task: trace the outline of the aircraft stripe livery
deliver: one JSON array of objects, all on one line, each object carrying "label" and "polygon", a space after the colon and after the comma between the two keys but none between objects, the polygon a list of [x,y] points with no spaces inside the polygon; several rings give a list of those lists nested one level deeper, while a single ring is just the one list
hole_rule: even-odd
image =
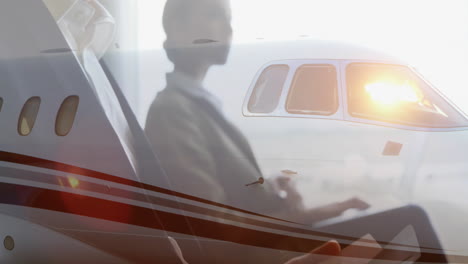
[{"label": "aircraft stripe livery", "polygon": [[[244,224],[296,233],[295,235],[301,234],[315,235],[319,239],[304,238],[267,232],[215,222],[217,211],[186,204],[180,204],[184,210],[213,217],[211,222],[191,217],[189,224],[185,221],[183,216],[176,213],[166,212],[153,208],[141,207],[133,204],[121,203],[86,195],[84,195],[85,191],[111,195],[164,207],[177,208],[177,204],[169,200],[156,197],[146,196],[139,193],[126,191],[121,189],[79,181],[71,176],[61,177],[54,175],[33,175],[29,177],[19,176],[17,170],[13,170],[12,178],[38,182],[39,177],[50,176],[54,177],[56,182],[42,179],[42,183],[57,185],[67,187],[71,190],[76,189],[78,193],[66,192],[58,190],[9,183],[5,182],[0,185],[2,195],[0,201],[7,204],[27,206],[102,219],[156,229],[171,231],[190,235],[193,227],[197,230],[197,236],[261,247],[299,252],[308,252],[310,248],[316,247],[323,243],[324,233],[301,229],[288,227],[252,219],[242,219]],[[35,158],[23,156],[19,157],[8,153],[1,153],[0,160],[8,162],[13,162],[30,166],[39,166],[45,168],[58,170],[63,172],[74,171],[81,171],[85,174],[90,175],[88,170],[70,167],[64,164],[58,164],[48,161],[49,165],[43,165],[46,161]],[[437,253],[423,252],[421,258],[424,262],[433,263],[437,258]],[[21,200],[21,193],[26,193],[35,198],[34,201]],[[224,219],[234,221],[241,217],[233,215],[222,215]],[[238,232],[247,232],[247,237],[237,237]],[[154,212],[162,222],[156,222],[152,219]],[[118,183],[117,177],[113,177],[112,183]],[[163,194],[171,194],[171,191],[163,190]],[[128,215],[122,215],[117,212],[128,212]],[[70,201],[70,204],[63,203],[59,201]],[[22,171],[22,174],[26,173],[31,174],[31,172]],[[365,257],[359,255],[347,257]],[[105,175],[107,179],[113,176]],[[102,176],[98,178],[107,181]],[[248,238],[253,235],[256,239]],[[145,190],[152,189],[145,186]],[[104,207],[107,210],[99,210]],[[281,241],[280,245],[276,241]],[[391,255],[388,260],[392,260]],[[125,185],[134,185],[126,183]],[[136,183],[134,187],[138,187]]]}]

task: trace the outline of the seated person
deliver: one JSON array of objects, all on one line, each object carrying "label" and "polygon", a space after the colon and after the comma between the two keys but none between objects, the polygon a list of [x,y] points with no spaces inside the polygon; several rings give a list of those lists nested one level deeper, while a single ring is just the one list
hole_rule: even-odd
[{"label": "seated person", "polygon": [[281,185],[288,193],[288,199],[281,199],[273,189],[273,185],[267,181],[263,184],[246,185],[263,178],[262,174],[247,140],[238,129],[225,119],[220,110],[218,99],[203,88],[202,83],[209,68],[213,65],[221,65],[225,63],[229,53],[232,34],[228,1],[201,1],[193,4],[188,1],[177,1],[168,0],[163,17],[163,24],[168,38],[164,44],[168,57],[174,64],[174,72],[167,74],[167,87],[158,94],[149,111],[145,131],[164,169],[168,175],[175,191],[255,212],[287,217],[298,221],[311,223],[339,215],[349,208],[366,209],[368,205],[358,199],[352,199],[313,210],[304,214],[300,197],[296,191],[286,184]]},{"label": "seated person", "polygon": [[[287,184],[282,184],[282,189],[287,192],[287,199],[282,199],[274,191],[273,185],[264,179],[248,142],[241,132],[223,116],[219,100],[205,89],[202,84],[211,65],[222,65],[226,63],[230,48],[232,34],[230,9],[228,0],[168,0],[164,9],[163,24],[167,37],[164,46],[168,57],[174,64],[174,72],[167,74],[167,87],[158,94],[149,111],[145,130],[149,140],[172,184],[174,190],[180,192],[259,213],[266,214],[295,222],[311,224],[340,214],[349,208],[366,209],[368,204],[355,198],[343,202],[309,210],[302,207],[300,194]],[[446,261],[440,244],[424,211],[414,206],[405,207],[321,228],[319,231],[359,238],[370,232],[378,241],[389,241],[407,225],[414,226],[420,245],[440,250],[438,254],[420,257],[442,262]],[[307,263],[299,259],[289,263]]]},{"label": "seated person", "polygon": [[[158,95],[149,113],[146,131],[163,167],[171,178],[175,190],[214,201],[308,224],[339,215],[349,208],[365,209],[369,206],[364,202],[356,198],[307,211],[302,207],[300,194],[280,178],[278,183],[287,193],[287,199],[283,199],[278,196],[268,181],[263,184],[263,178],[246,138],[222,116],[217,99],[206,91],[201,84],[210,66],[225,63],[229,52],[232,31],[229,24],[230,15],[227,2],[222,0],[210,1],[202,0],[193,5],[183,0],[168,0],[164,17],[164,24],[168,37],[165,46],[168,56],[175,64],[174,72],[168,75],[168,87]],[[413,206],[409,206],[362,218],[321,228],[320,231],[358,238],[370,232],[380,241],[389,241],[404,227],[410,225],[415,227],[419,242],[425,247],[442,249],[427,217],[421,209]],[[109,44],[108,42],[89,42],[89,37],[84,43],[78,42],[76,31],[73,36],[67,38],[71,46],[85,53],[76,55],[86,67],[87,73],[95,86],[106,87],[88,69],[94,65],[98,65],[97,61]],[[309,263],[321,263],[325,259],[317,258],[317,254],[339,255],[339,244],[330,241],[322,247],[304,256],[290,260],[288,264]],[[93,19],[94,27],[98,24],[109,25],[112,21],[98,1],[86,1],[98,11]],[[117,131],[118,121],[124,119],[120,110],[113,107],[104,107],[108,116],[120,116],[115,120],[111,118],[111,122]],[[419,259],[446,262],[443,253],[422,255]],[[65,18],[59,21],[60,27],[66,36],[72,28]],[[102,103],[110,99],[107,95],[96,88],[96,93]],[[204,12],[204,15],[196,17],[197,12]],[[116,105],[116,102],[109,102],[109,106]],[[103,30],[112,35],[112,30]],[[384,223],[392,223],[383,228]],[[86,51],[92,51],[91,57]],[[219,8],[213,12],[212,8]]]}]

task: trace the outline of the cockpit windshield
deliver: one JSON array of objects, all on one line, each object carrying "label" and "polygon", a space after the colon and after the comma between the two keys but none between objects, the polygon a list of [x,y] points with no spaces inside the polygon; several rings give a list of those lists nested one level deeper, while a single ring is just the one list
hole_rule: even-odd
[{"label": "cockpit windshield", "polygon": [[348,110],[351,115],[355,117],[412,126],[436,128],[456,127],[467,126],[468,124],[467,120],[425,82],[408,67],[396,65],[359,63],[353,63],[348,66],[346,71],[348,91]]}]

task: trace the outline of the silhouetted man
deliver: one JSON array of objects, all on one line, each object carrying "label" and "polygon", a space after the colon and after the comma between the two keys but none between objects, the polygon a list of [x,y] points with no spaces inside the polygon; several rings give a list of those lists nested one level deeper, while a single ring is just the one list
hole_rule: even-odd
[{"label": "silhouetted man", "polygon": [[[301,205],[300,197],[294,189],[286,187],[288,199],[282,199],[274,192],[272,186],[263,177],[249,144],[243,134],[222,115],[220,101],[201,85],[211,65],[224,65],[228,57],[232,35],[230,6],[228,0],[167,0],[163,17],[163,24],[167,37],[164,46],[169,59],[174,65],[174,72],[167,74],[167,87],[158,94],[150,109],[145,129],[149,140],[170,180],[174,190],[180,192],[255,212],[311,224],[316,221],[339,215],[349,208],[365,209],[368,205],[358,199],[354,199],[306,211]],[[425,213],[416,207],[406,207],[392,211],[345,223],[323,228],[328,232],[336,234],[348,234],[353,237],[358,238],[368,233],[374,234],[383,241],[389,241],[414,219],[416,233],[422,233],[423,245],[441,248]]]},{"label": "silhouetted man", "polygon": [[[232,31],[230,23],[231,17],[229,2],[225,0],[202,0],[196,1],[168,0],[163,17],[163,23],[167,36],[164,46],[168,57],[174,64],[174,72],[167,74],[167,87],[157,96],[150,109],[145,129],[149,139],[171,181],[175,190],[181,192],[229,205],[279,216],[294,217],[303,221],[311,222],[339,215],[345,210],[353,207],[366,208],[366,204],[356,199],[317,209],[315,213],[302,214],[300,201],[286,201],[273,192],[272,187],[267,183],[244,186],[263,178],[251,149],[246,139],[240,131],[223,117],[219,100],[203,88],[202,83],[210,67],[214,65],[222,65],[226,63],[231,43]],[[290,189],[290,197],[298,197],[294,190]]]}]

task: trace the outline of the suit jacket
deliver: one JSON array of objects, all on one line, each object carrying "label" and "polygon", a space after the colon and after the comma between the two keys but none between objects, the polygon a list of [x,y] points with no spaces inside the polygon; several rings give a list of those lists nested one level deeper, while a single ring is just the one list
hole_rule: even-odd
[{"label": "suit jacket", "polygon": [[202,96],[197,96],[187,91],[187,87],[182,87],[178,84],[168,81],[168,86],[157,95],[149,110],[145,131],[152,146],[161,163],[162,167],[166,172],[174,190],[232,206],[261,213],[266,213],[280,210],[284,200],[277,196],[267,184],[257,184],[250,186],[244,186],[259,179],[262,175],[253,153],[246,139],[238,129],[226,120],[213,103]]}]

